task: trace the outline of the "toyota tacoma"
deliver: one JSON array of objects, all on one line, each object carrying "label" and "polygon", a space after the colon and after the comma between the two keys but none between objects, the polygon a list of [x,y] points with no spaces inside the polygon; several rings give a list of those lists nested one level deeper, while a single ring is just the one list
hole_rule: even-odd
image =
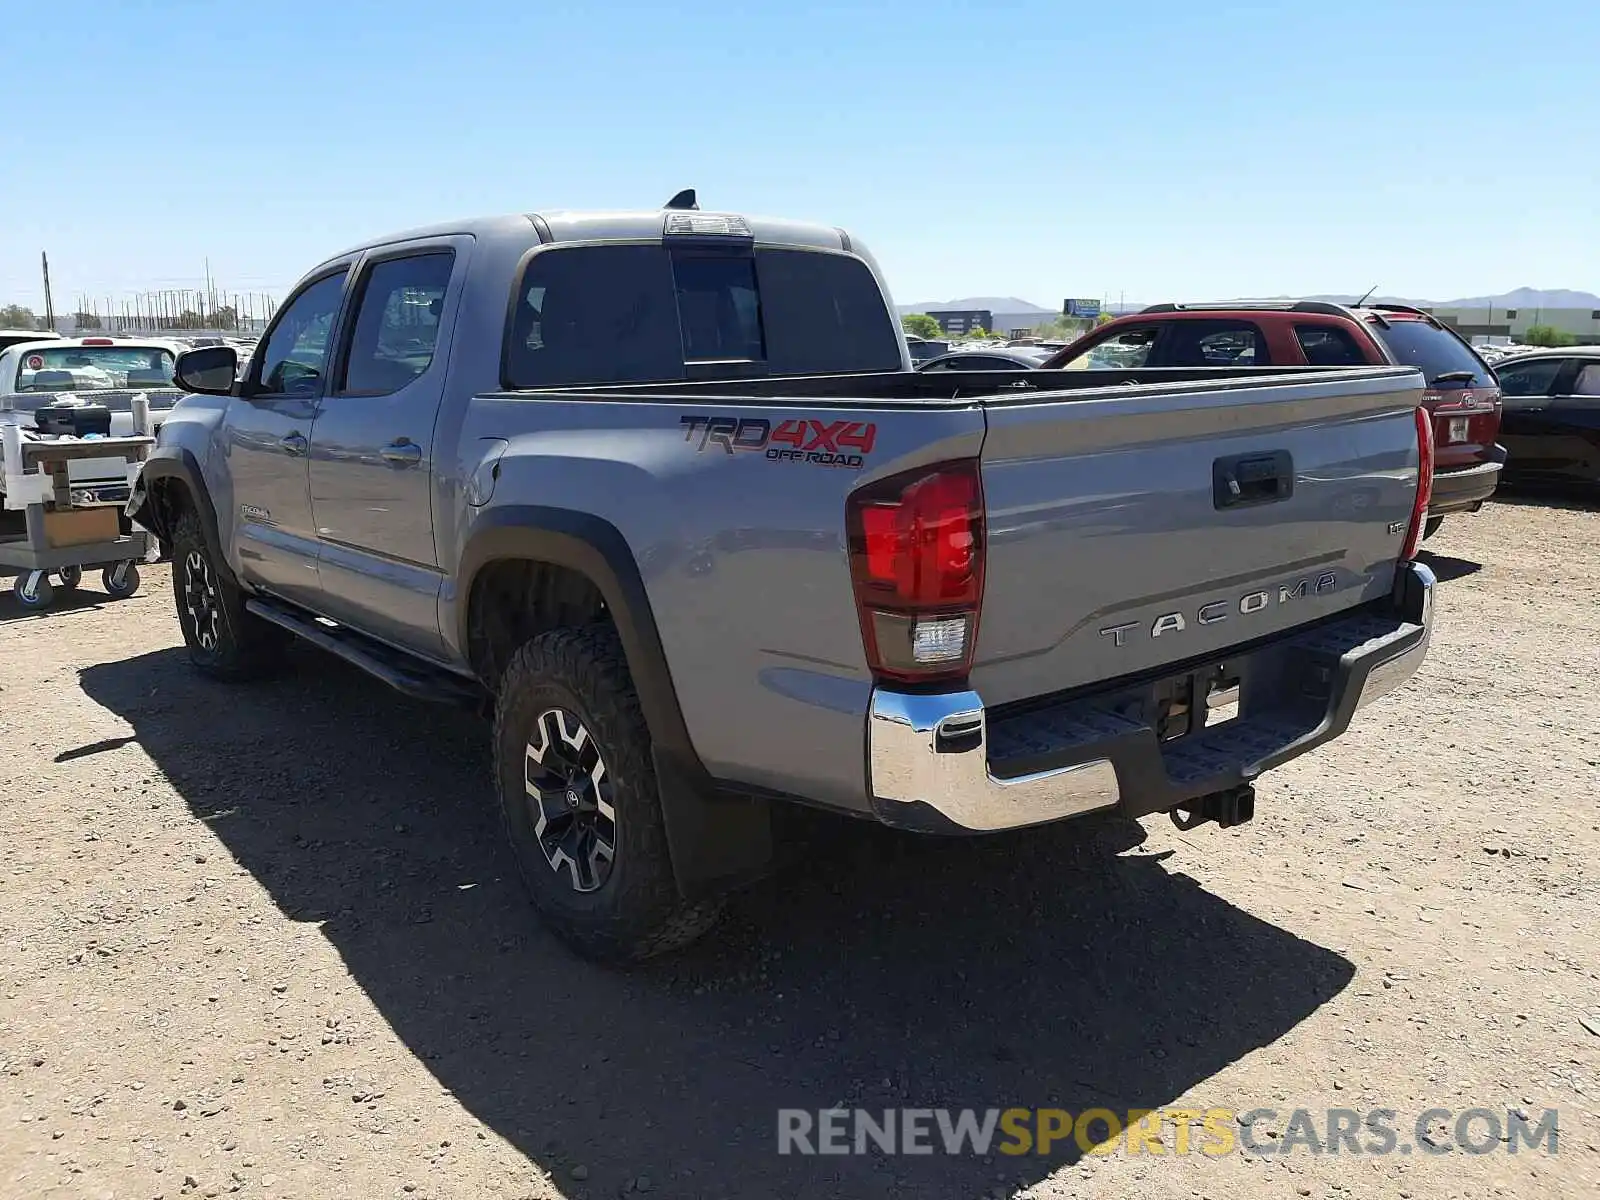
[{"label": "toyota tacoma", "polygon": [[1428,647],[1434,576],[1414,558],[1427,506],[1433,444],[1418,371],[1402,366],[914,373],[881,274],[862,242],[834,227],[703,211],[681,196],[662,210],[588,215],[556,212],[469,221],[394,235],[332,257],[311,271],[281,307],[241,380],[231,347],[196,348],[178,359],[175,381],[192,394],[170,414],[129,502],[129,514],[171,546],[177,617],[195,668],[231,680],[274,668],[288,638],[310,642],[412,695],[491,711],[498,804],[527,889],[546,923],[584,955],[630,961],[683,944],[710,927],[725,893],[769,867],[776,808],[795,800],[912,831],[975,835],[1101,812],[1233,825],[1250,818],[1261,773],[1343,733],[1356,710],[1412,676]]}]

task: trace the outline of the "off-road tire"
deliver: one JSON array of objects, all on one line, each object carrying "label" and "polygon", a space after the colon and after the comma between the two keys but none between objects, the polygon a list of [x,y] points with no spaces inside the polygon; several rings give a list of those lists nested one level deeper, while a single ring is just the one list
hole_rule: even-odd
[{"label": "off-road tire", "polygon": [[[635,962],[679,948],[708,932],[721,914],[721,901],[686,902],[676,888],[653,766],[649,734],[616,630],[607,624],[550,631],[524,644],[513,656],[498,687],[494,738],[496,784],[505,829],[530,898],[547,926],[581,956],[609,963]],[[535,832],[536,819],[527,794],[529,744],[541,715],[553,708],[564,710],[579,719],[604,760],[615,817],[615,847],[609,873],[594,891],[578,892],[564,870],[553,868]]]},{"label": "off-road tire", "polygon": [[[178,619],[192,665],[206,676],[231,681],[265,677],[280,668],[291,636],[245,611],[243,594],[219,568],[202,531],[198,514],[187,508],[178,518],[171,532],[172,578]],[[213,636],[203,637],[187,600],[193,554],[206,566],[214,588],[217,616]]]}]

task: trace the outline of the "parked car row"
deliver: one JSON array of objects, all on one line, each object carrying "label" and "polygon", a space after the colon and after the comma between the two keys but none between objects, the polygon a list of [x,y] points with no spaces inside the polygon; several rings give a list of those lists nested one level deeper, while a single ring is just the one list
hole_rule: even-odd
[{"label": "parked car row", "polygon": [[1569,484],[1600,485],[1600,346],[1539,350],[1503,360],[1495,367],[1502,389],[1503,412],[1501,439],[1508,452],[1505,474],[1507,481],[1518,484]]},{"label": "parked car row", "polygon": [[1600,346],[1537,350],[1526,347],[1475,347],[1424,310],[1389,303],[1354,307],[1313,301],[1209,306],[1163,303],[1109,322],[1055,353],[1038,354],[1034,347],[963,346],[919,364],[921,371],[1094,370],[1148,368],[1405,365],[1421,368],[1428,386],[1423,400],[1432,420],[1436,451],[1434,488],[1425,535],[1431,537],[1448,515],[1477,511],[1501,483],[1571,482],[1600,483]]}]

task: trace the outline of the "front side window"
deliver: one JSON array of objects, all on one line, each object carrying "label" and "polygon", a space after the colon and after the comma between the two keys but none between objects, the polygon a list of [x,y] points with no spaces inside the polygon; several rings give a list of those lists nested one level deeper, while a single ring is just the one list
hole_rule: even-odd
[{"label": "front side window", "polygon": [[1590,397],[1600,396],[1600,363],[1591,363],[1582,367],[1579,373],[1573,389],[1573,394],[1577,396]]},{"label": "front side window", "polygon": [[291,300],[254,355],[261,363],[258,391],[268,394],[314,395],[320,392],[326,369],[332,330],[347,272],[340,271],[312,283]]},{"label": "front side window", "polygon": [[420,376],[432,362],[438,338],[440,316],[453,265],[453,254],[446,251],[380,261],[367,271],[361,289],[344,377],[338,389],[343,393],[378,395],[395,392]]},{"label": "front side window", "polygon": [[1556,358],[1546,358],[1505,366],[1497,372],[1503,395],[1510,397],[1543,396],[1549,395],[1552,386],[1567,360]]},{"label": "front side window", "polygon": [[1062,370],[1137,368],[1145,366],[1161,331],[1161,325],[1145,325],[1124,330],[1112,335],[1064,364]]}]

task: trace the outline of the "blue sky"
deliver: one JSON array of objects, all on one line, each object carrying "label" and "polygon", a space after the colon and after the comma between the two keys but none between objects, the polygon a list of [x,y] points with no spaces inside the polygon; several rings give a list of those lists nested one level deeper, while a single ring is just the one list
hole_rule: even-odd
[{"label": "blue sky", "polygon": [[1148,300],[1367,289],[1440,299],[1525,285],[1600,290],[1600,72],[1594,70],[1600,7],[1591,0],[1548,0],[1530,9],[1465,0],[1392,0],[1371,4],[1145,0],[1141,3],[694,3],[294,0],[230,7],[187,0],[79,1],[64,15],[7,24],[5,186],[0,187],[0,301],[39,305],[38,253],[49,250],[58,309],[77,296],[198,285],[207,256],[220,287],[281,292],[319,258],[372,235],[455,216],[561,207],[655,207],[682,186],[697,186],[704,207],[816,219],[847,227],[875,250],[900,301],[1012,294],[1054,307],[1067,294]]}]

